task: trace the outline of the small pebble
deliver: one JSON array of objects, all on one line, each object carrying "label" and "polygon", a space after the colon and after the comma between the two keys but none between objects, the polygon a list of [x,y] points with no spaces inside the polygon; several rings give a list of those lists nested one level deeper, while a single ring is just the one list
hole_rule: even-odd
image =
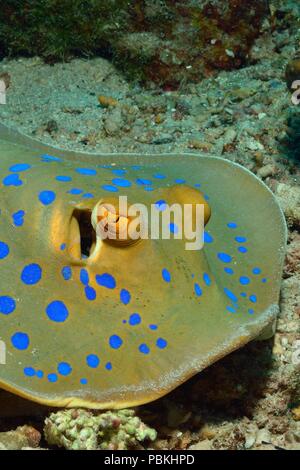
[{"label": "small pebble", "polygon": [[264,179],[268,177],[273,176],[276,174],[276,166],[272,164],[267,164],[259,169],[257,173],[258,176]]}]

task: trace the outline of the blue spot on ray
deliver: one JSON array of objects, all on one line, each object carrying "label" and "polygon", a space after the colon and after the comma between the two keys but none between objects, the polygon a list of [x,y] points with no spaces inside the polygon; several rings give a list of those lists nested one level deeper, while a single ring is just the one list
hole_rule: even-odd
[{"label": "blue spot on ray", "polygon": [[113,169],[112,172],[114,175],[118,176],[122,176],[127,173],[126,172],[126,171],[122,169]]},{"label": "blue spot on ray", "polygon": [[76,168],[76,172],[82,175],[89,176],[93,176],[97,174],[97,171],[95,169],[85,168]]},{"label": "blue spot on ray", "polygon": [[234,270],[230,268],[226,267],[225,269],[224,267],[224,270],[227,274],[232,275],[234,274]]},{"label": "blue spot on ray", "polygon": [[58,368],[57,369],[60,375],[66,376],[68,375],[72,372],[72,368],[69,363],[63,362],[62,362],[58,364]]},{"label": "blue spot on ray", "polygon": [[9,252],[10,252],[9,247],[5,242],[0,241],[0,260],[6,258],[8,256]]},{"label": "blue spot on ray", "polygon": [[132,327],[133,326],[137,325],[141,323],[141,318],[139,314],[137,313],[133,313],[135,314],[130,315],[129,319],[129,323]]},{"label": "blue spot on ray", "polygon": [[232,261],[232,257],[229,255],[225,253],[218,253],[217,255],[220,261],[224,262],[225,263],[230,263]]},{"label": "blue spot on ray", "polygon": [[235,241],[237,241],[239,243],[243,243],[247,241],[247,238],[239,236],[237,237],[235,237]]},{"label": "blue spot on ray", "polygon": [[114,178],[111,182],[117,186],[122,187],[129,187],[131,186],[131,182],[129,180],[122,178]]},{"label": "blue spot on ray", "polygon": [[13,174],[6,176],[2,181],[5,186],[20,186],[24,183],[20,179],[18,174]]},{"label": "blue spot on ray", "polygon": [[14,172],[20,172],[25,171],[31,168],[31,165],[24,163],[19,163],[21,164],[16,164],[10,167],[9,170],[9,171]]},{"label": "blue spot on ray", "polygon": [[126,289],[122,289],[120,293],[120,299],[123,304],[126,305],[130,302],[131,297],[130,293]]},{"label": "blue spot on ray", "polygon": [[89,367],[93,368],[97,368],[100,363],[100,360],[98,356],[94,354],[91,354],[86,357],[86,362]]},{"label": "blue spot on ray", "polygon": [[105,274],[97,275],[96,276],[96,281],[99,285],[110,289],[114,289],[116,286],[116,282],[113,276],[107,273],[103,273]]},{"label": "blue spot on ray", "polygon": [[109,344],[112,349],[119,349],[123,343],[122,339],[117,335],[112,335],[109,339]]},{"label": "blue spot on ray", "polygon": [[195,293],[198,297],[202,295],[202,290],[199,284],[197,283],[194,284],[194,289]]},{"label": "blue spot on ray", "polygon": [[44,162],[62,162],[63,160],[61,158],[46,154],[42,154],[44,155],[41,155],[41,160]]},{"label": "blue spot on ray", "polygon": [[110,185],[102,185],[102,189],[103,189],[110,192],[118,192],[118,188],[114,186]]},{"label": "blue spot on ray", "polygon": [[139,350],[141,353],[146,355],[150,353],[150,350],[148,346],[144,343],[139,346]]},{"label": "blue spot on ray", "polygon": [[42,275],[42,268],[37,264],[34,263],[29,265],[25,266],[21,274],[21,279],[24,284],[31,285],[37,284],[41,279]]},{"label": "blue spot on ray", "polygon": [[80,280],[83,285],[88,285],[89,281],[89,275],[87,270],[83,268],[80,271]]},{"label": "blue spot on ray", "polygon": [[234,293],[227,288],[224,288],[224,291],[226,295],[227,295],[229,299],[233,301],[234,303],[238,302],[238,300]]},{"label": "blue spot on ray", "polygon": [[56,300],[52,302],[47,306],[46,311],[48,317],[51,321],[58,322],[60,323],[65,321],[68,317],[69,313],[67,308],[63,302],[58,300]]},{"label": "blue spot on ray", "polygon": [[68,193],[74,195],[78,195],[82,193],[83,191],[82,189],[76,188],[72,188],[72,189],[68,191]]},{"label": "blue spot on ray", "polygon": [[72,276],[72,271],[71,267],[67,266],[63,267],[61,272],[64,279],[66,280],[70,280]]},{"label": "blue spot on ray", "polygon": [[203,276],[204,281],[207,286],[210,286],[211,284],[211,280],[208,274],[206,273],[204,273]]},{"label": "blue spot on ray", "polygon": [[162,338],[158,338],[156,342],[156,346],[160,349],[162,349],[166,348],[167,344],[167,341],[166,340]]},{"label": "blue spot on ray", "polygon": [[261,273],[261,269],[257,267],[253,268],[252,273],[256,275],[257,275]]},{"label": "blue spot on ray", "polygon": [[170,223],[169,225],[169,229],[171,233],[176,234],[178,233],[178,226],[174,223]]},{"label": "blue spot on ray", "polygon": [[56,196],[55,192],[47,190],[45,191],[40,192],[39,197],[40,202],[44,205],[47,206],[54,202],[56,198]]},{"label": "blue spot on ray", "polygon": [[57,374],[53,373],[49,374],[48,374],[47,378],[49,382],[53,383],[57,382],[58,379]]},{"label": "blue spot on ray", "polygon": [[164,211],[167,207],[167,204],[165,200],[160,200],[155,203],[155,208],[160,211]]},{"label": "blue spot on ray", "polygon": [[60,176],[56,176],[56,180],[60,182],[68,182],[72,181],[72,177],[68,176],[58,175]]},{"label": "blue spot on ray", "polygon": [[8,296],[1,296],[0,299],[0,313],[6,315],[10,314],[14,311],[16,307],[16,303],[14,299],[12,297]]},{"label": "blue spot on ray", "polygon": [[231,306],[227,306],[226,308],[228,312],[229,311],[231,313],[235,313],[236,311],[236,309],[235,308]]},{"label": "blue spot on ray", "polygon": [[165,268],[162,271],[162,277],[164,281],[169,283],[171,280],[171,275],[169,271]]},{"label": "blue spot on ray", "polygon": [[213,238],[208,232],[204,232],[203,239],[205,244],[206,243],[212,243],[214,239]]},{"label": "blue spot on ray", "polygon": [[24,370],[23,369],[25,375],[29,377],[31,377],[35,376],[35,372],[34,368],[30,367],[25,367]]},{"label": "blue spot on ray", "polygon": [[18,227],[23,225],[24,223],[24,221],[25,211],[21,210],[13,214],[12,217],[14,225]]},{"label": "blue spot on ray", "polygon": [[152,183],[152,181],[148,179],[142,178],[138,178],[137,180],[136,178],[136,183],[139,185],[151,185]]},{"label": "blue spot on ray", "polygon": [[85,289],[85,294],[87,299],[91,301],[95,300],[96,298],[96,292],[94,288],[90,286],[86,286]]},{"label": "blue spot on ray", "polygon": [[20,350],[26,350],[28,347],[30,343],[29,337],[26,333],[22,332],[16,332],[11,338],[12,345],[17,349]]},{"label": "blue spot on ray", "polygon": [[249,278],[245,276],[241,276],[239,279],[240,283],[243,285],[248,285],[250,283],[250,279]]}]

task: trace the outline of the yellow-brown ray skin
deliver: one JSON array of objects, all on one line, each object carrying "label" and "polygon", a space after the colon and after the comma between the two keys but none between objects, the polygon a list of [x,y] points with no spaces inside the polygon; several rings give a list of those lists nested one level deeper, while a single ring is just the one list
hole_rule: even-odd
[{"label": "yellow-brown ray skin", "polygon": [[[196,373],[259,335],[276,318],[282,266],[286,240],[286,230],[282,214],[272,194],[260,181],[243,168],[219,158],[192,155],[136,156],[124,155],[94,156],[74,154],[48,149],[43,151],[66,158],[63,171],[57,164],[34,165],[40,153],[8,143],[0,142],[0,171],[22,161],[31,163],[38,177],[32,180],[29,172],[20,175],[26,184],[18,188],[0,187],[6,223],[0,236],[13,243],[8,265],[1,264],[0,283],[3,294],[17,297],[16,314],[1,316],[0,335],[8,344],[8,365],[0,368],[0,384],[7,390],[32,400],[52,406],[78,406],[94,408],[119,408],[145,403],[162,396]],[[96,258],[77,261],[78,252],[61,252],[60,245],[63,240],[75,240],[78,227],[71,228],[73,211],[79,206],[78,198],[60,190],[57,182],[57,201],[46,210],[37,201],[37,194],[42,189],[52,189],[57,174],[68,174],[74,166],[93,166],[100,164],[114,163],[121,168],[139,164],[145,166],[143,176],[147,177],[159,170],[171,176],[195,181],[196,174],[210,198],[211,216],[207,228],[216,240],[200,252],[186,252],[183,240],[146,240],[129,247],[115,247],[103,242]],[[215,252],[225,249],[233,253],[237,278],[257,264],[268,277],[267,289],[253,280],[252,285],[259,298],[254,316],[249,316],[244,308],[238,315],[229,315],[225,310],[228,301],[223,292],[224,286],[236,291],[236,281],[222,271]],[[193,189],[165,186],[148,193],[133,185],[125,191],[131,201],[140,198],[147,206],[153,201],[169,197],[190,202]],[[57,363],[67,358],[74,368],[72,375],[53,384],[46,381],[31,381],[21,373],[25,366],[40,367],[48,372],[55,372]],[[94,276],[103,272],[114,273],[119,288],[127,288],[133,296],[129,308],[116,302],[115,291],[99,288]],[[137,353],[138,343],[148,340],[147,326],[151,322],[160,324],[157,335],[168,339],[168,348],[160,353],[151,339],[151,360]],[[82,208],[91,209],[94,203],[108,196],[98,182],[73,173],[72,185],[96,193],[94,202],[81,202]],[[236,251],[236,242],[229,237],[226,225],[231,219],[236,220],[248,237],[249,256],[242,258]],[[55,324],[45,316],[45,306],[54,299],[62,299],[69,308],[69,317],[65,325]],[[18,281],[22,267],[31,262],[39,263],[43,268],[43,280],[36,286],[24,286]],[[15,351],[10,344],[10,335],[21,328],[30,332],[32,345],[28,351]],[[91,287],[97,288],[97,300],[88,304],[78,279],[81,267],[88,269]],[[102,365],[110,359],[114,367],[108,376],[102,368],[97,372],[87,369],[84,360],[87,354],[98,352]],[[31,210],[20,233],[9,221],[12,213],[26,204]],[[143,330],[123,329],[121,320],[138,311],[143,317]],[[213,279],[212,285],[204,290],[200,300],[194,296],[192,274],[203,287],[202,275],[206,271]],[[123,335],[124,349],[110,351],[107,347],[107,337],[112,333]],[[71,265],[74,279],[64,282],[60,272],[65,265]],[[173,276],[170,284],[162,282],[160,272],[167,267]],[[85,374],[89,376],[89,385],[84,388],[78,382]],[[206,218],[210,215],[207,205]]]}]

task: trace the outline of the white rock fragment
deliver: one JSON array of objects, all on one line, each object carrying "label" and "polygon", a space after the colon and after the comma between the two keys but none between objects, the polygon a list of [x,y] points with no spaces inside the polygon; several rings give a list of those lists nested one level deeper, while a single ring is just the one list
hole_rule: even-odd
[{"label": "white rock fragment", "polygon": [[253,138],[250,138],[246,140],[245,144],[248,149],[252,151],[255,151],[264,150],[264,146],[258,141]]},{"label": "white rock fragment", "polygon": [[266,429],[262,429],[258,431],[256,438],[256,445],[264,444],[265,443],[270,443],[271,439],[271,437],[270,432]]},{"label": "white rock fragment", "polygon": [[224,145],[232,144],[235,140],[237,136],[237,132],[236,131],[234,128],[228,128],[225,133],[223,138],[224,142]]},{"label": "white rock fragment", "polygon": [[276,166],[273,164],[267,164],[259,169],[257,173],[258,176],[264,179],[270,176],[274,176],[276,173]]},{"label": "white rock fragment", "polygon": [[228,49],[225,50],[225,51],[228,56],[232,58],[235,58],[235,54],[232,50]]}]

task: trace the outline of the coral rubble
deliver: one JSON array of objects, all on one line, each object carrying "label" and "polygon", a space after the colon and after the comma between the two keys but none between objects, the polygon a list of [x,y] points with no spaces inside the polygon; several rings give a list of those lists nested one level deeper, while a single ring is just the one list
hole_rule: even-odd
[{"label": "coral rubble", "polygon": [[70,409],[53,413],[46,419],[44,431],[47,442],[51,445],[55,445],[70,450],[95,450],[99,449],[118,450],[123,450],[134,447],[146,440],[154,441],[156,437],[156,431],[145,425],[135,414],[134,410],[129,410],[111,411],[100,413],[79,409]]},{"label": "coral rubble", "polygon": [[30,426],[25,425],[20,427],[13,431],[4,432],[0,432],[0,450],[20,450],[26,448],[37,448],[39,445],[41,437],[40,433],[37,430]]},{"label": "coral rubble", "polygon": [[44,3],[37,0],[26,1],[22,7],[14,0],[7,0],[0,13],[0,49],[4,55],[40,55],[50,62],[69,58],[76,55],[112,54],[114,61],[132,77],[146,81],[151,80],[165,86],[175,87],[183,81],[190,80],[196,81],[218,69],[230,70],[244,65],[253,42],[259,34],[264,19],[269,13],[266,0],[163,0],[139,0],[134,2],[89,0],[85,2],[78,0],[50,0]]}]

